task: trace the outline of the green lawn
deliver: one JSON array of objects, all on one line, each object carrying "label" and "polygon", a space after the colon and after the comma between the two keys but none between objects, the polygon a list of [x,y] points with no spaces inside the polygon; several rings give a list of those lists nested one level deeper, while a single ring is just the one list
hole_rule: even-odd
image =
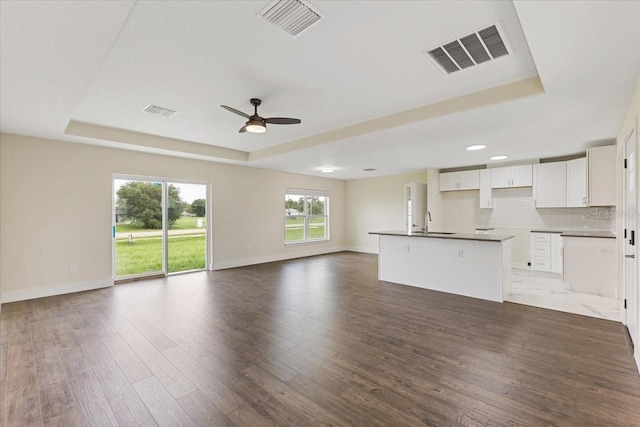
[{"label": "green lawn", "polygon": [[[293,242],[302,240],[304,237],[304,222],[302,217],[297,217],[295,218],[286,218],[285,223],[285,242]],[[321,238],[325,237],[325,229],[324,218],[310,218],[309,235],[309,239]]]},{"label": "green lawn", "polygon": [[[200,228],[204,230],[204,226],[206,226],[206,222],[205,218],[201,217],[191,217],[183,216],[178,219],[174,225],[169,227],[170,230],[197,229],[197,221],[198,219],[202,220],[203,227]],[[116,233],[125,232],[148,231],[157,231],[159,230],[146,229],[138,225],[132,224],[116,224]]]},{"label": "green lawn", "polygon": [[[120,239],[116,241],[116,275],[121,276],[162,270],[162,238],[137,239],[130,245],[127,239]],[[205,268],[206,261],[205,234],[199,236],[170,237],[168,242],[169,264],[169,272],[174,272]]]}]

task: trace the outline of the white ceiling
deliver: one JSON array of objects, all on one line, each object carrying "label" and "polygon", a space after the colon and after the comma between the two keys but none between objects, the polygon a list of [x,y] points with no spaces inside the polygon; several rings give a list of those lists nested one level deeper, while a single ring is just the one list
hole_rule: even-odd
[{"label": "white ceiling", "polygon": [[[433,167],[452,167],[488,163],[490,155],[507,154],[510,161],[573,154],[592,144],[615,137],[640,72],[640,2],[452,1],[313,1],[313,5],[323,13],[324,20],[296,39],[256,16],[270,1],[129,1],[30,2],[0,1],[0,130],[4,132],[247,165],[321,176],[321,165],[338,167],[332,177],[346,179],[408,172]],[[500,21],[513,51],[511,55],[447,76],[421,52]],[[263,98],[260,115],[298,117],[303,124],[287,126],[270,125],[266,134],[238,134],[245,120],[219,107],[222,103],[249,113],[249,98]],[[512,83],[539,77],[545,91],[518,93]],[[170,118],[156,117],[141,111],[149,103],[180,111]],[[485,151],[467,152],[463,147],[480,142],[489,146]],[[492,96],[501,88],[506,97]],[[377,172],[362,172],[367,167],[377,168]],[[166,138],[144,138],[145,133]],[[490,101],[475,105],[482,96]]]}]

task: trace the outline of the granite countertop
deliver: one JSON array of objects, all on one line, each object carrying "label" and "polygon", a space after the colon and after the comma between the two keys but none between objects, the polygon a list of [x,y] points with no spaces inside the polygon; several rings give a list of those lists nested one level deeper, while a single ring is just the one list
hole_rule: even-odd
[{"label": "granite countertop", "polygon": [[369,234],[376,235],[383,235],[407,237],[430,238],[448,239],[467,240],[479,241],[496,242],[500,242],[514,238],[515,237],[512,235],[482,234],[468,233],[446,233],[430,232],[426,233],[418,232],[411,232],[399,230],[393,230],[391,231],[381,231],[369,232]]},{"label": "granite countertop", "polygon": [[539,228],[537,229],[532,229],[531,232],[534,233],[555,233],[559,234],[564,233],[566,229],[550,228]]},{"label": "granite countertop", "polygon": [[563,232],[560,236],[567,237],[581,237],[602,238],[609,238],[616,239],[616,234],[612,232],[604,231],[589,231],[579,230],[581,231]]},{"label": "granite countertop", "polygon": [[544,233],[555,233],[560,234],[564,237],[582,237],[605,238],[616,238],[616,233],[609,231],[594,231],[582,229],[577,229],[573,230],[566,228],[561,229],[555,228],[542,228],[530,230],[531,232]]}]

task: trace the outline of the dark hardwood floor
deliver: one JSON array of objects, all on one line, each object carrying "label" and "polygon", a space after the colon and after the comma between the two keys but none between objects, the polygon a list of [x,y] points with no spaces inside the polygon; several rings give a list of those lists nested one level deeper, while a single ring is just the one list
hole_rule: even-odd
[{"label": "dark hardwood floor", "polygon": [[377,281],[377,256],[349,252],[215,272],[205,272],[119,285],[106,289],[3,305],[0,320],[0,426],[164,425],[311,426],[326,425],[375,426],[431,425],[454,426],[524,425],[593,426],[640,425],[640,381],[620,323],[508,303],[500,304]]}]

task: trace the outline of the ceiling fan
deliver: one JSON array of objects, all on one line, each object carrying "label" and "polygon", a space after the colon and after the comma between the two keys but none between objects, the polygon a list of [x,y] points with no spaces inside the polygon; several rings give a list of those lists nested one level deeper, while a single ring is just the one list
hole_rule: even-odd
[{"label": "ceiling fan", "polygon": [[257,108],[261,103],[261,99],[253,98],[249,101],[254,107],[254,114],[251,116],[241,111],[225,105],[221,105],[221,107],[231,112],[247,118],[248,120],[244,126],[238,131],[241,133],[247,132],[254,133],[262,133],[266,132],[266,124],[297,124],[301,123],[301,119],[276,117],[268,118],[264,118],[258,115]]}]

